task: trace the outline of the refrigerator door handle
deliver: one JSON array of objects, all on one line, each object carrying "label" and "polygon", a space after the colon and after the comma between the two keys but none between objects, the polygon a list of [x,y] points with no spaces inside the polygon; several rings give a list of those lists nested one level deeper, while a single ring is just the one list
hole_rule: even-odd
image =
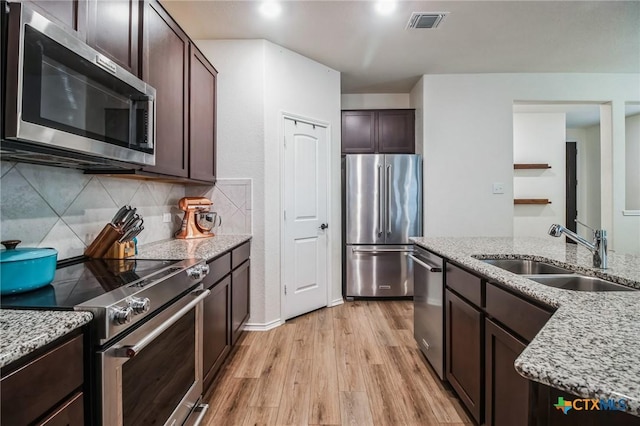
[{"label": "refrigerator door handle", "polygon": [[382,179],[383,181],[382,170],[383,166],[378,164],[377,170],[378,174],[377,178],[378,190],[378,237],[381,237],[383,233],[383,214],[384,208],[382,198],[382,190],[383,186]]},{"label": "refrigerator door handle", "polygon": [[361,249],[353,247],[352,250],[353,253],[371,253],[369,254],[384,253],[399,252],[406,253],[413,253],[413,249],[404,249],[400,248],[394,249]]},{"label": "refrigerator door handle", "polygon": [[385,193],[386,201],[386,207],[387,229],[387,234],[392,234],[391,223],[391,207],[390,202],[391,198],[390,193],[391,195],[391,173],[392,167],[389,163],[386,168],[386,189]]}]

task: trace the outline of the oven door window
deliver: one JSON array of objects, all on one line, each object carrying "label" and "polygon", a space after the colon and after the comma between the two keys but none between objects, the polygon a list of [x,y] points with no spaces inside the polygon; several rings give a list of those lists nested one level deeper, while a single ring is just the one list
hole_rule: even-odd
[{"label": "oven door window", "polygon": [[24,47],[24,65],[22,91],[22,120],[32,123],[142,152],[154,153],[148,139],[148,123],[151,105],[148,97],[120,80],[116,77],[36,30],[26,24]]},{"label": "oven door window", "polygon": [[196,380],[195,351],[196,346],[195,325],[195,307],[138,354],[122,366],[122,390],[123,426],[163,424],[170,416],[185,395]]}]

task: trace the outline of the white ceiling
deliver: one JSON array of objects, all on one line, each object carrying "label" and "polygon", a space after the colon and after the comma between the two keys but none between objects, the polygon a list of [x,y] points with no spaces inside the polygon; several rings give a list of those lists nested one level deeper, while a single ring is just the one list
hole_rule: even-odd
[{"label": "white ceiling", "polygon": [[[455,1],[400,1],[391,16],[380,16],[374,11],[374,1],[317,1],[309,0],[283,1],[281,16],[271,19],[265,18],[258,13],[259,1],[224,1],[162,0],[163,4],[193,39],[267,39],[342,72],[342,93],[408,93],[421,75],[447,73],[534,72],[640,73],[640,1]],[[449,13],[437,29],[425,30],[405,30],[412,11]]]}]

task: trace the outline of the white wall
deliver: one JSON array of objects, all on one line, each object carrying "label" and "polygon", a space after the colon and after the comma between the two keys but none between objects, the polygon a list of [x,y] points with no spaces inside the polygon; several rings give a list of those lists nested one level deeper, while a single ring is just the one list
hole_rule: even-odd
[{"label": "white wall", "polygon": [[551,169],[519,170],[514,170],[513,185],[514,198],[548,198],[552,204],[540,205],[514,205],[514,236],[540,236],[545,235],[551,223],[566,224],[566,197],[565,193],[566,181],[566,152],[565,129],[566,118],[564,113],[513,113],[513,163],[545,163],[550,165]]},{"label": "white wall", "polygon": [[415,109],[415,138],[416,154],[424,154],[423,150],[424,146],[424,78],[421,78],[412,89],[409,95],[410,96],[409,107]]},{"label": "white wall", "polygon": [[251,292],[250,321],[261,320],[265,317],[265,199],[264,110],[264,42],[259,40],[250,40],[222,41],[197,41],[198,46],[218,71],[217,90],[217,156],[224,161],[217,161],[217,173],[219,178],[252,178],[253,234],[251,260]]},{"label": "white wall", "polygon": [[[576,142],[577,150],[577,177],[578,181],[577,190],[577,199],[578,219],[583,222],[594,228],[601,228],[601,211],[600,162],[600,127],[598,125],[585,128],[567,129],[567,141],[572,141]],[[579,234],[586,238],[591,238],[591,233],[583,227],[577,226],[578,235]]]},{"label": "white wall", "polygon": [[410,105],[410,95],[406,93],[385,94],[341,94],[341,109],[401,109],[412,108]]},{"label": "white wall", "polygon": [[201,40],[196,43],[218,71],[218,155],[225,160],[219,163],[219,178],[251,177],[253,189],[253,223],[251,309],[250,325],[258,327],[279,323],[280,319],[280,241],[281,205],[280,180],[282,112],[293,113],[330,124],[332,149],[331,158],[332,171],[331,194],[330,237],[332,241],[330,253],[333,269],[330,302],[341,298],[340,230],[340,76],[338,72],[286,49],[263,40]]},{"label": "white wall", "polygon": [[[612,102],[613,178],[613,227],[607,231],[613,236],[612,245],[616,247],[616,237],[635,231],[633,227],[640,223],[640,217],[623,217],[624,201],[624,114],[625,102],[636,100],[640,93],[640,79],[637,74],[476,74],[424,75],[424,121],[425,191],[429,192],[424,204],[426,235],[464,235],[513,236],[513,191],[511,183],[513,174],[513,131],[512,108],[514,102],[521,101],[560,102]],[[505,195],[493,195],[490,188],[493,182],[505,182]]]},{"label": "white wall", "polygon": [[625,208],[628,210],[640,210],[640,114],[626,117],[625,136],[626,134],[626,199]]},{"label": "white wall", "polygon": [[341,186],[340,175],[341,136],[340,87],[340,73],[319,63],[270,42],[265,42],[265,157],[268,167],[265,174],[266,198],[265,222],[269,224],[266,230],[266,248],[268,255],[266,274],[267,291],[266,298],[266,322],[280,317],[280,308],[281,280],[280,267],[281,263],[280,230],[279,226],[282,216],[281,173],[281,141],[283,141],[283,120],[282,113],[289,113],[329,124],[331,148],[329,174],[331,180],[329,226],[330,241],[329,256],[332,267],[332,275],[328,278],[331,289],[330,302],[342,301],[341,276]]}]

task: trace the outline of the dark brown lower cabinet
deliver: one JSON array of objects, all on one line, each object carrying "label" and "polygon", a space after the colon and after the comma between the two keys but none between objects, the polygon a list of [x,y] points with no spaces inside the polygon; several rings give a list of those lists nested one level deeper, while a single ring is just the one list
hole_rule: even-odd
[{"label": "dark brown lower cabinet", "polygon": [[230,321],[231,276],[227,275],[223,280],[210,287],[211,293],[204,301],[203,306],[203,356],[204,388],[208,387],[222,364],[226,356],[230,349],[231,338],[230,333],[231,332]]},{"label": "dark brown lower cabinet", "polygon": [[50,425],[84,425],[83,389],[84,377],[84,350],[83,335],[75,333],[60,339],[55,347],[39,355],[35,354],[35,359],[14,371],[6,372],[2,371],[3,376],[0,385],[1,402],[0,407],[0,424],[5,425],[43,424]]},{"label": "dark brown lower cabinet", "polygon": [[62,426],[81,425],[85,424],[84,419],[84,408],[83,410],[84,403],[83,392],[77,393],[65,403],[42,421],[38,423],[38,425],[47,426]]},{"label": "dark brown lower cabinet", "polygon": [[482,399],[483,333],[483,313],[467,302],[449,290],[446,290],[446,371],[446,378],[454,389],[475,420],[480,424],[482,413]]},{"label": "dark brown lower cabinet", "polygon": [[232,272],[232,307],[231,311],[232,321],[231,344],[234,345],[242,332],[242,327],[246,322],[249,316],[250,296],[250,260],[248,260]]},{"label": "dark brown lower cabinet", "polygon": [[485,425],[490,426],[501,426],[526,425],[528,421],[529,407],[529,381],[518,374],[514,367],[515,360],[525,348],[526,345],[489,319],[485,319],[485,353],[486,363],[485,372],[486,376],[485,383]]}]

